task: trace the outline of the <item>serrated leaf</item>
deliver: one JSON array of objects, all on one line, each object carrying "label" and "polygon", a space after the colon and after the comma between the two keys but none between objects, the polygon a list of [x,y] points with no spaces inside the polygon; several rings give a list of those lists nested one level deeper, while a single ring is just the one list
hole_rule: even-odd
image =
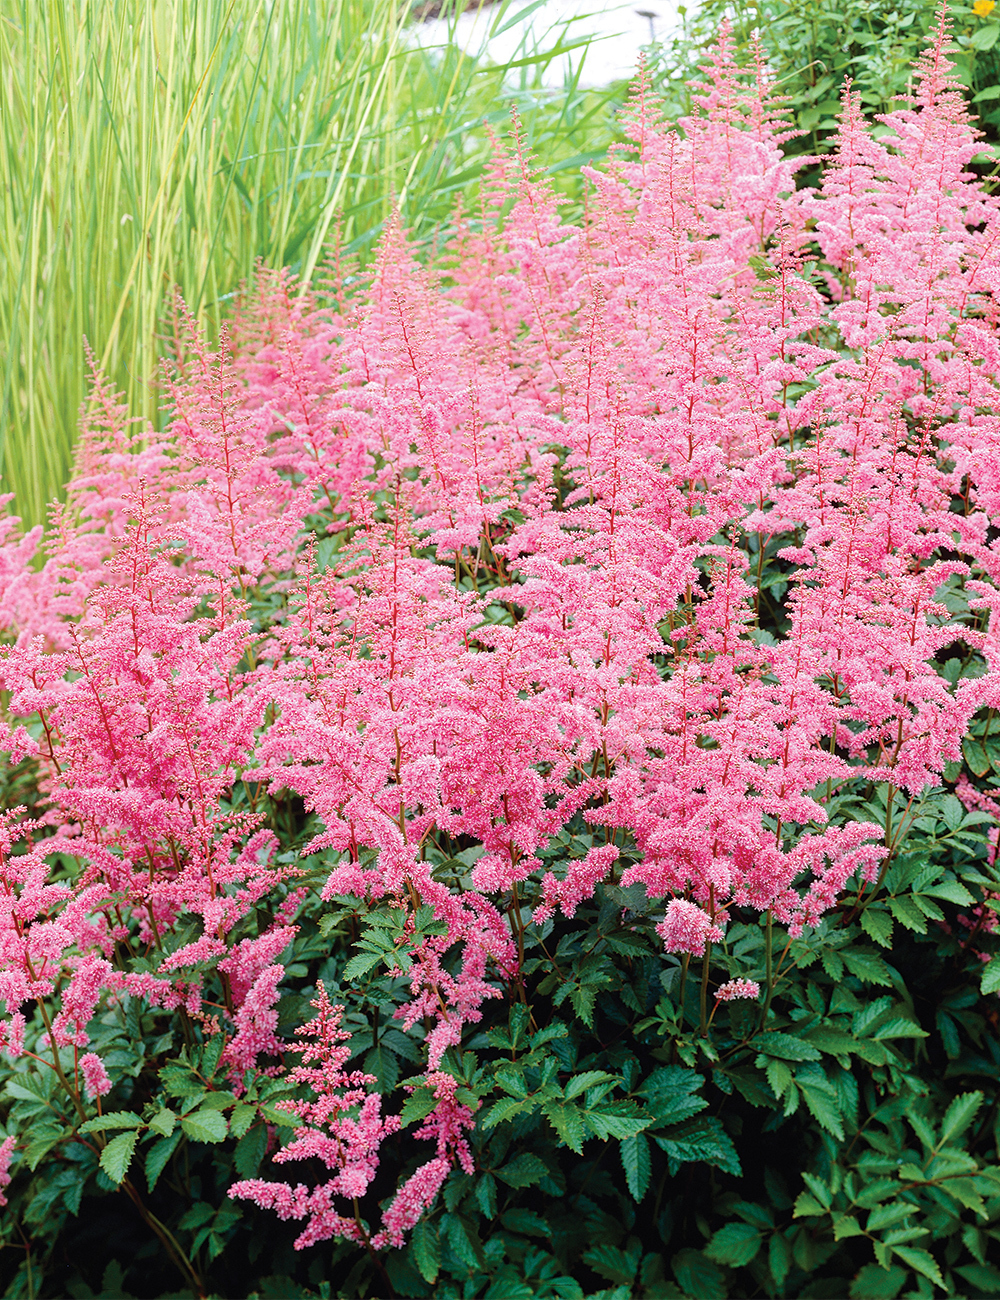
[{"label": "serrated leaf", "polygon": [[965,1131],[973,1120],[984,1099],[983,1092],[976,1091],[959,1095],[951,1102],[942,1122],[941,1135],[941,1145]]},{"label": "serrated leaf", "polygon": [[775,1031],[769,1031],[758,1035],[752,1041],[752,1045],[765,1055],[783,1060],[796,1062],[821,1060],[821,1053],[812,1043],[803,1038],[799,1038],[791,1034]]},{"label": "serrated leaf", "polygon": [[536,1156],[530,1153],[523,1153],[516,1156],[502,1168],[494,1171],[496,1177],[511,1187],[522,1188],[535,1184],[549,1172],[546,1165]]},{"label": "serrated leaf", "polygon": [[866,1232],[884,1231],[901,1223],[915,1213],[916,1207],[907,1202],[899,1201],[891,1201],[876,1206],[870,1211],[866,1225]]},{"label": "serrated leaf", "polygon": [[425,1220],[415,1226],[410,1241],[409,1248],[418,1270],[425,1281],[431,1285],[436,1281],[440,1268],[440,1247],[436,1228]]},{"label": "serrated leaf", "polygon": [[675,1277],[685,1296],[696,1297],[700,1300],[723,1300],[729,1293],[725,1283],[724,1276],[718,1266],[708,1259],[702,1251],[691,1248],[684,1248],[671,1258],[671,1267]]},{"label": "serrated leaf", "polygon": [[583,1112],[583,1118],[586,1125],[597,1138],[604,1139],[611,1138],[624,1139],[640,1133],[650,1125],[649,1117],[641,1114],[635,1103],[630,1100],[623,1099],[616,1101],[604,1102],[594,1105]]},{"label": "serrated leaf", "polygon": [[147,1152],[145,1166],[148,1190],[152,1192],[171,1155],[178,1145],[182,1135],[180,1129],[176,1129],[170,1137],[161,1139],[152,1145]]},{"label": "serrated leaf", "polygon": [[82,1124],[78,1130],[81,1134],[118,1129],[137,1129],[144,1126],[143,1121],[138,1115],[127,1111],[114,1111],[91,1119]]},{"label": "serrated leaf", "polygon": [[861,913],[860,922],[863,930],[879,945],[886,948],[891,948],[892,944],[893,924],[892,918],[885,912],[874,907],[868,907]]},{"label": "serrated leaf", "polygon": [[783,1234],[776,1233],[770,1238],[768,1253],[769,1268],[778,1288],[782,1288],[792,1264],[792,1252],[790,1244]]},{"label": "serrated leaf", "polygon": [[347,962],[344,968],[343,975],[344,980],[350,981],[361,978],[381,963],[385,954],[380,951],[374,952],[368,951],[358,953]]},{"label": "serrated leaf", "polygon": [[706,1255],[715,1262],[733,1267],[741,1267],[751,1262],[756,1255],[762,1242],[762,1235],[759,1229],[745,1223],[739,1222],[727,1224],[715,1232],[705,1248]]},{"label": "serrated leaf", "polygon": [[270,1103],[265,1103],[258,1106],[259,1114],[273,1124],[280,1127],[296,1127],[300,1121],[295,1115]]},{"label": "serrated leaf", "polygon": [[566,1086],[564,1090],[564,1096],[567,1101],[577,1097],[594,1085],[609,1082],[620,1082],[620,1077],[601,1070],[588,1070],[573,1077]]},{"label": "serrated leaf", "polygon": [[232,1137],[242,1138],[254,1123],[257,1115],[257,1107],[246,1103],[240,1103],[235,1108],[229,1122],[229,1130]]},{"label": "serrated leaf", "polygon": [[557,1102],[548,1102],[542,1109],[561,1139],[572,1150],[578,1154],[582,1154],[584,1135],[584,1128],[582,1116],[576,1107]]},{"label": "serrated leaf", "polygon": [[682,1163],[701,1161],[714,1165],[739,1177],[742,1173],[738,1155],[732,1141],[719,1120],[713,1117],[701,1117],[678,1126],[663,1135],[653,1135],[653,1140],[668,1156],[672,1172]]},{"label": "serrated leaf", "polygon": [[228,1127],[225,1118],[220,1111],[212,1109],[200,1109],[181,1118],[181,1127],[190,1140],[199,1142],[216,1143],[223,1141],[227,1135]]},{"label": "serrated leaf", "polygon": [[265,1124],[261,1123],[252,1127],[241,1137],[236,1146],[234,1154],[234,1168],[241,1178],[252,1178],[256,1176],[267,1148],[267,1130]]},{"label": "serrated leaf", "polygon": [[915,1271],[929,1279],[943,1290],[947,1290],[943,1281],[938,1264],[931,1253],[925,1249],[899,1245],[893,1245],[893,1252]]},{"label": "serrated leaf", "polygon": [[790,1067],[783,1061],[776,1059],[769,1059],[766,1064],[765,1071],[768,1082],[776,1097],[780,1100],[784,1095],[792,1083],[793,1077]]},{"label": "serrated leaf", "polygon": [[968,889],[957,880],[945,880],[932,885],[925,886],[921,892],[924,896],[928,896],[962,906],[968,906],[975,903],[974,897]]},{"label": "serrated leaf", "polygon": [[833,1224],[833,1234],[836,1241],[864,1234],[864,1231],[854,1216],[847,1214],[834,1215]]},{"label": "serrated leaf", "polygon": [[134,1130],[122,1133],[106,1145],[100,1155],[100,1167],[113,1183],[120,1185],[126,1176],[138,1138],[138,1133]]},{"label": "serrated leaf", "polygon": [[793,1209],[793,1218],[822,1215],[827,1212],[817,1199],[808,1192],[803,1191],[797,1196]]},{"label": "serrated leaf", "polygon": [[863,982],[880,986],[890,986],[892,982],[888,967],[882,958],[873,952],[869,953],[847,949],[840,954],[848,970]]},{"label": "serrated leaf", "polygon": [[429,1087],[417,1087],[405,1100],[401,1113],[401,1127],[405,1128],[412,1124],[424,1119],[432,1112],[437,1104],[434,1094],[434,1089]]},{"label": "serrated leaf", "polygon": [[586,1250],[582,1257],[587,1264],[606,1279],[614,1284],[622,1285],[630,1289],[636,1277],[641,1255],[641,1246],[627,1252],[609,1243],[602,1242]]},{"label": "serrated leaf", "polygon": [[163,1108],[153,1116],[148,1125],[150,1130],[164,1137],[168,1137],[173,1131],[177,1118],[169,1109]]},{"label": "serrated leaf", "polygon": [[188,1066],[168,1065],[160,1071],[160,1080],[168,1094],[175,1097],[184,1097],[195,1096],[205,1091],[205,1083],[193,1074]]},{"label": "serrated leaf", "polygon": [[853,1035],[842,1030],[827,1026],[818,1026],[809,1030],[805,1038],[826,1053],[837,1056],[844,1056],[859,1050],[859,1044]]},{"label": "serrated leaf", "polygon": [[[885,1265],[870,1263],[862,1267],[851,1286],[850,1293],[851,1300],[895,1300],[906,1279],[906,1271],[897,1265],[890,1265],[887,1260]],[[881,1243],[875,1243],[876,1253],[880,1251]]]},{"label": "serrated leaf", "polygon": [[637,1203],[642,1200],[649,1186],[651,1175],[651,1155],[648,1139],[643,1132],[620,1140],[620,1154],[628,1188],[631,1196]]},{"label": "serrated leaf", "polygon": [[526,1107],[532,1109],[532,1103],[523,1102],[513,1098],[506,1097],[499,1100],[491,1107],[483,1122],[485,1130],[492,1129],[505,1120],[523,1112]]},{"label": "serrated leaf", "polygon": [[897,1038],[925,1038],[929,1036],[927,1032],[914,1022],[895,1016],[873,1031],[871,1036],[874,1041]]},{"label": "serrated leaf", "polygon": [[889,908],[896,920],[908,929],[915,933],[926,934],[928,929],[925,915],[911,898],[907,896],[899,896],[888,899]]},{"label": "serrated leaf", "polygon": [[993,957],[986,965],[983,970],[980,983],[980,989],[983,994],[990,994],[1000,991],[1000,955]]},{"label": "serrated leaf", "polygon": [[835,1089],[825,1080],[821,1081],[805,1079],[799,1074],[796,1081],[809,1111],[821,1126],[839,1140],[844,1140],[844,1131]]},{"label": "serrated leaf", "polygon": [[552,1236],[552,1230],[548,1223],[538,1214],[530,1210],[516,1208],[503,1212],[500,1221],[504,1227],[513,1232],[525,1235],[533,1235],[547,1237]]}]

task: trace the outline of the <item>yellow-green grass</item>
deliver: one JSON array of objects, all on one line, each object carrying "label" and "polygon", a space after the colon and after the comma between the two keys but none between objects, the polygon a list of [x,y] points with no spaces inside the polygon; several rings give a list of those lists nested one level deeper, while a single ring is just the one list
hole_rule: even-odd
[{"label": "yellow-green grass", "polygon": [[[481,121],[507,114],[514,76],[523,117],[547,164],[557,170],[605,148],[611,136],[611,96],[568,88],[556,96],[538,89],[538,69],[573,38],[554,34],[550,48],[524,50],[504,68],[482,67],[452,44],[435,52],[415,49],[404,40],[406,13],[396,0],[0,0],[0,117],[3,181],[0,233],[0,467],[17,512],[28,522],[40,521],[70,472],[73,439],[87,389],[84,338],[126,397],[131,412],[156,424],[160,416],[160,364],[173,287],[213,330],[257,260],[294,269],[308,282],[338,221],[348,246],[367,256],[395,200],[413,233],[424,238],[446,218],[457,193],[472,183],[489,149]],[[497,6],[495,25],[508,21],[507,4]]]}]

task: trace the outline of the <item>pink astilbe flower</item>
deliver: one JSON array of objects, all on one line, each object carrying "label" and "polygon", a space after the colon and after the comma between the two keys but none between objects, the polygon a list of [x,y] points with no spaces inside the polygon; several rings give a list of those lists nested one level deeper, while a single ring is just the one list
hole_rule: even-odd
[{"label": "pink astilbe flower", "polygon": [[8,1205],[4,1189],[10,1184],[12,1177],[9,1171],[10,1162],[17,1145],[16,1136],[6,1136],[0,1144],[0,1206]]},{"label": "pink astilbe flower", "polygon": [[92,1099],[107,1094],[113,1085],[102,1061],[95,1053],[89,1052],[80,1057],[79,1066],[87,1095]]},{"label": "pink astilbe flower", "polygon": [[[378,1151],[383,1139],[401,1126],[398,1117],[381,1117],[381,1096],[364,1088],[375,1079],[361,1071],[344,1071],[350,1050],[344,1043],[351,1035],[339,1025],[344,1007],[333,1006],[321,984],[311,1004],[318,1014],[295,1032],[308,1041],[294,1050],[302,1053],[302,1063],[289,1071],[290,1082],[309,1085],[316,1098],[312,1101],[284,1101],[278,1104],[301,1122],[295,1129],[292,1141],[275,1154],[276,1163],[318,1158],[334,1175],[312,1192],[300,1185],[294,1191],[285,1183],[270,1183],[259,1179],[238,1181],[228,1194],[277,1209],[281,1217],[309,1220],[295,1244],[297,1249],[337,1235],[360,1241],[360,1230],[353,1219],[345,1217],[333,1208],[333,1199],[338,1196],[351,1201],[363,1196],[378,1169]],[[274,973],[283,974],[283,967],[273,966],[259,977],[254,990]],[[249,1007],[254,996],[252,990],[244,1006]]]},{"label": "pink astilbe flower", "polygon": [[664,943],[665,951],[678,952],[694,955],[703,955],[707,943],[720,942],[723,937],[723,931],[699,905],[682,899],[673,899],[667,906],[664,918],[656,928]]},{"label": "pink astilbe flower", "polygon": [[274,1034],[279,1020],[275,1004],[278,999],[278,987],[285,974],[284,966],[274,963],[263,970],[256,978],[235,1013],[236,1032],[224,1049],[223,1059],[238,1075],[257,1066],[260,1055],[282,1055],[286,1045]]},{"label": "pink astilbe flower", "polygon": [[727,981],[718,988],[715,993],[715,999],[724,1003],[738,999],[755,999],[759,997],[760,991],[759,983],[749,979],[740,978]]},{"label": "pink astilbe flower", "polygon": [[384,1228],[371,1239],[374,1248],[381,1249],[391,1246],[400,1247],[404,1244],[406,1232],[414,1226],[433,1203],[451,1167],[447,1158],[435,1157],[418,1169],[399,1189],[383,1216]]}]

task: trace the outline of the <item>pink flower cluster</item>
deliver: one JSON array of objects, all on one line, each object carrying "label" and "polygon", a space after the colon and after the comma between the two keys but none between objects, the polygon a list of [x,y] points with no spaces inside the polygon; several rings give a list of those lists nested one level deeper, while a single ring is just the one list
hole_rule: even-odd
[{"label": "pink flower cluster", "polygon": [[715,997],[717,1001],[727,1002],[739,999],[757,999],[760,994],[760,986],[758,982],[743,978],[738,978],[727,981],[716,990]]},{"label": "pink flower cluster", "polygon": [[[0,817],[0,982],[6,1051],[23,1051],[25,1005],[53,1000],[52,1046],[88,1047],[88,1022],[107,998],[138,996],[199,1018],[206,979],[220,977],[228,1001],[217,1011],[231,1069],[280,1068],[275,1001],[301,892],[244,790],[294,791],[323,827],[307,849],[331,864],[323,895],[388,901],[410,914],[404,1030],[425,1030],[437,1154],[395,1195],[377,1243],[399,1242],[456,1160],[466,1164],[465,1115],[441,1064],[518,970],[510,917],[569,915],[609,876],[662,902],[664,948],[697,956],[720,939],[733,911],[767,912],[798,934],[832,907],[851,875],[873,880],[886,853],[883,827],[836,814],[835,791],[856,779],[912,794],[937,781],[978,709],[1000,706],[1000,549],[991,526],[1000,510],[1000,201],[968,169],[979,145],[950,72],[945,23],[915,70],[913,98],[874,139],[848,86],[836,140],[816,188],[798,188],[774,88],[739,71],[723,34],[682,131],[663,121],[642,76],[623,124],[631,144],[594,169],[584,221],[564,223],[552,188],[533,171],[519,127],[496,154],[483,188],[482,221],[461,216],[439,262],[424,267],[398,224],[388,229],[372,271],[319,302],[284,273],[262,273],[214,354],[181,306],[166,431],[136,430],[98,372],[66,504],[25,537],[5,518],[0,546],[0,688],[10,695],[8,749],[39,761],[50,806],[41,825]],[[314,1190],[254,1179],[233,1190],[308,1223],[299,1244],[338,1234],[360,1240],[367,1229],[336,1205],[370,1187],[380,1142],[394,1128],[364,1076],[345,1071],[344,1032],[322,993],[296,1079],[315,1091],[281,1160],[320,1157],[332,1178]],[[549,871],[541,855],[574,816],[588,828],[587,856]],[[467,888],[434,871],[460,838],[482,846]],[[939,670],[943,651],[959,639],[978,659],[980,675],[952,683]],[[252,940],[235,936],[261,900],[273,903],[274,927]],[[52,876],[54,850],[81,863],[75,879]],[[171,952],[165,941],[194,918],[199,935]],[[106,1080],[84,1055],[85,1088],[99,1095]],[[154,957],[153,971],[122,968],[128,951]],[[433,932],[411,923],[419,905],[434,910]],[[751,996],[736,980],[719,997]]]}]

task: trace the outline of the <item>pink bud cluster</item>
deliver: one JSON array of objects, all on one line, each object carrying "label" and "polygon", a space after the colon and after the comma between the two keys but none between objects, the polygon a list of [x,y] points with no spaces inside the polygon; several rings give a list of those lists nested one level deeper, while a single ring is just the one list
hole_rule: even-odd
[{"label": "pink bud cluster", "polygon": [[[1000,549],[990,527],[1000,509],[1000,202],[968,168],[979,146],[950,72],[945,22],[915,70],[913,104],[885,116],[886,133],[874,138],[848,85],[835,144],[816,188],[797,188],[778,101],[764,74],[744,76],[724,32],[682,132],[664,122],[642,76],[623,123],[631,145],[586,172],[593,189],[581,223],[563,222],[553,189],[533,171],[519,126],[488,169],[479,221],[457,214],[453,238],[434,267],[423,266],[398,223],[388,228],[375,264],[350,292],[336,282],[325,305],[283,273],[262,273],[215,353],[180,305],[167,429],[137,431],[98,372],[73,480],[45,538],[3,519],[0,537],[0,689],[10,694],[7,749],[39,761],[49,807],[41,823],[0,816],[0,996],[6,1007],[2,1046],[14,1057],[24,1049],[24,1007],[41,998],[53,1003],[52,1047],[88,1048],[88,1022],[107,999],[132,996],[203,1019],[206,980],[221,977],[229,1000],[213,1013],[233,1072],[282,1069],[275,1003],[303,889],[243,790],[294,791],[322,826],[307,850],[331,863],[323,894],[389,902],[407,912],[405,1031],[424,1034],[437,1154],[395,1194],[376,1243],[399,1243],[456,1161],[468,1167],[467,1114],[443,1069],[447,1053],[518,970],[512,918],[571,916],[604,879],[642,887],[663,909],[658,931],[668,952],[702,955],[736,913],[768,913],[797,933],[821,920],[853,875],[873,881],[885,854],[883,827],[836,812],[835,792],[856,779],[910,795],[938,781],[977,710],[1000,705]],[[369,1189],[392,1119],[347,1059],[337,1012],[321,992],[296,1079],[317,1098],[292,1108],[301,1123],[278,1161],[319,1157],[332,1177],[316,1189],[251,1179],[232,1192],[307,1223],[299,1243],[367,1233],[346,1205]],[[586,856],[547,868],[545,855],[572,817],[587,827]],[[461,839],[482,849],[463,884],[434,869]],[[938,669],[955,641],[976,656],[980,675],[951,682]],[[252,940],[237,928],[266,900],[275,925]],[[108,1080],[84,1054],[84,1087],[99,1096]],[[52,874],[55,851],[81,864],[75,878]],[[179,948],[166,942],[194,918],[199,933]],[[128,951],[156,959],[140,973],[122,966]],[[748,997],[751,981],[733,980],[718,997]],[[422,904],[434,911],[431,931],[411,919]]]}]

